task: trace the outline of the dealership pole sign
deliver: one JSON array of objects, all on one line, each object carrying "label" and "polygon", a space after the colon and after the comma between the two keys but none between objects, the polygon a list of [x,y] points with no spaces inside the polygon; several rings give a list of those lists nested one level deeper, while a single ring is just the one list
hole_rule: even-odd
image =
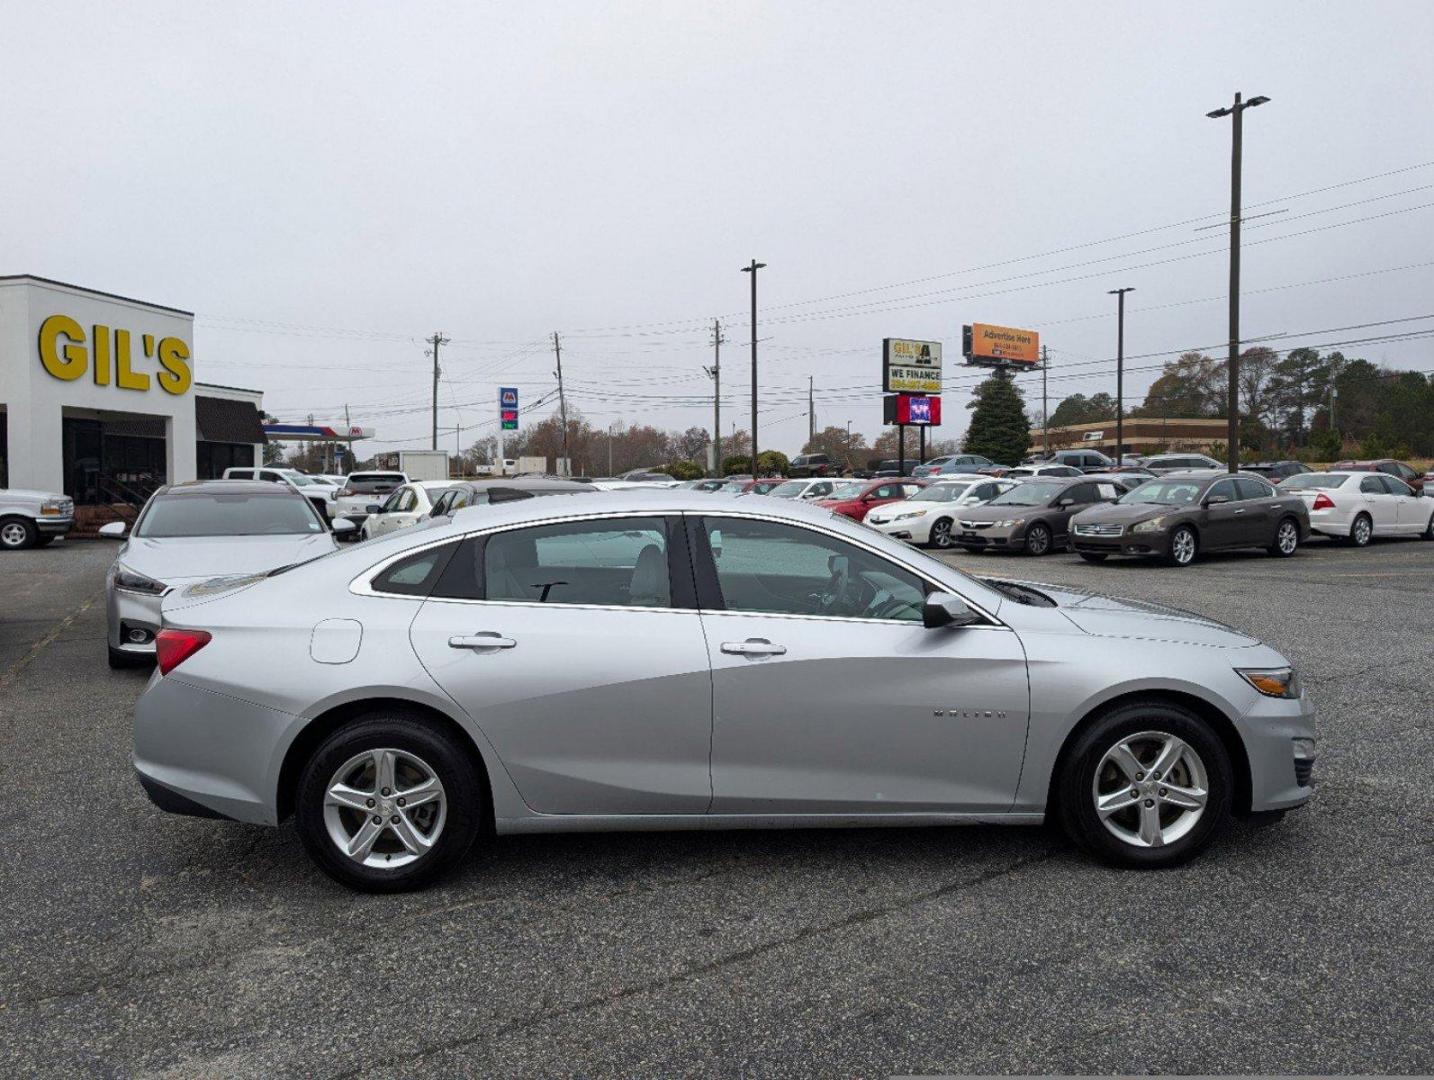
[{"label": "dealership pole sign", "polygon": [[908,393],[922,395],[940,394],[942,387],[942,347],[941,342],[888,338],[883,340],[882,389],[888,393]]},{"label": "dealership pole sign", "polygon": [[519,401],[517,388],[507,387],[500,387],[499,394],[500,429],[504,431],[516,431],[519,427]]},{"label": "dealership pole sign", "polygon": [[963,328],[963,352],[970,365],[1007,368],[1030,369],[1038,367],[1040,363],[1039,332],[981,323],[974,323]]}]

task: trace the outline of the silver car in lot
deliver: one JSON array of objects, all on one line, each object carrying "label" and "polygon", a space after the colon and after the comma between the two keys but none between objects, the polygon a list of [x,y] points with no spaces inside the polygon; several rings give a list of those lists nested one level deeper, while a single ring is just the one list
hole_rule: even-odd
[{"label": "silver car in lot", "polygon": [[420,886],[463,857],[479,833],[1039,822],[1051,815],[1083,849],[1120,866],[1172,866],[1197,854],[1231,815],[1273,816],[1306,802],[1316,746],[1311,704],[1286,658],[1260,642],[1198,615],[1044,586],[980,580],[871,529],[795,500],[714,499],[697,491],[624,491],[492,504],[262,576],[175,590],[164,599],[158,670],[136,706],[134,758],[141,785],[164,810],[274,825],[290,816],[316,864],[350,887],[383,892]]},{"label": "silver car in lot", "polygon": [[[333,535],[312,502],[287,485],[233,479],[182,483],[160,488],[142,510],[130,532],[125,522],[113,522],[100,528],[102,538],[126,539],[106,577],[108,659],[111,667],[119,668],[153,663],[162,601],[175,590],[217,577],[252,574],[330,552],[336,547]],[[338,531],[354,529],[348,521],[332,525]]]}]

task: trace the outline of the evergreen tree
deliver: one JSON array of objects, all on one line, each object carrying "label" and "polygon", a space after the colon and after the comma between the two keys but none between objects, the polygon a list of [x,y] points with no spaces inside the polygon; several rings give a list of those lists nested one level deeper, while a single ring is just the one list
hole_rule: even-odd
[{"label": "evergreen tree", "polygon": [[998,371],[976,387],[973,399],[966,407],[973,412],[963,445],[963,452],[982,455],[998,463],[1015,465],[1028,453],[1030,446],[1030,423],[1025,411],[1022,395],[1008,375]]}]

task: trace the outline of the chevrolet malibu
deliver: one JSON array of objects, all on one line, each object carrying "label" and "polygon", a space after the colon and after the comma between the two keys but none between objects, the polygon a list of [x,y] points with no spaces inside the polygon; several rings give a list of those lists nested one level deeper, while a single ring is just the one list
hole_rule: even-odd
[{"label": "chevrolet malibu", "polygon": [[622,491],[491,505],[264,575],[192,586],[165,598],[156,672],[135,708],[134,759],[141,785],[162,809],[274,826],[290,816],[315,863],[343,884],[372,892],[415,888],[455,865],[481,833],[1058,822],[1072,840],[1097,858],[1128,867],[1168,867],[1197,855],[1232,816],[1272,818],[1307,801],[1316,746],[1311,704],[1287,658],[1258,640],[1199,616],[1044,586],[981,580],[840,516],[789,500],[718,500],[689,491]]},{"label": "chevrolet malibu", "polygon": [[[232,479],[183,483],[160,488],[144,507],[106,576],[108,662],[112,669],[153,663],[162,601],[171,591],[218,576],[250,574],[333,551],[334,537],[313,503],[288,485]],[[126,537],[126,522],[107,523],[99,530],[101,537],[119,539]],[[331,526],[338,532],[354,529],[350,522],[340,521]]]}]

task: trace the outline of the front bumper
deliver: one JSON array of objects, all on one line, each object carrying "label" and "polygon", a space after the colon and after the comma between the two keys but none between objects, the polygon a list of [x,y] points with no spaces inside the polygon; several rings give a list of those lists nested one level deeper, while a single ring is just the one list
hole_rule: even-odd
[{"label": "front bumper", "polygon": [[138,656],[153,656],[155,652],[154,637],[161,625],[161,596],[138,593],[114,587],[112,583],[107,590],[107,640],[110,647],[121,652]]},{"label": "front bumper", "polygon": [[1136,534],[1127,531],[1124,535],[1109,537],[1084,536],[1073,533],[1071,537],[1072,549],[1078,553],[1147,557],[1162,554],[1168,550],[1168,533],[1162,532]]},{"label": "front bumper", "polygon": [[1025,525],[1003,527],[969,528],[957,520],[952,529],[952,540],[954,544],[970,550],[1009,550],[1023,548],[1025,539]]},{"label": "front bumper", "polygon": [[872,522],[869,515],[865,523],[875,530],[893,538],[915,543],[926,543],[929,539],[932,516],[928,515],[923,517],[902,519],[886,522]]},{"label": "front bumper", "polygon": [[75,523],[73,515],[69,516],[41,516],[33,519],[38,532],[42,535],[63,537],[73,529]]},{"label": "front bumper", "polygon": [[[1313,774],[1318,746],[1314,725],[1315,711],[1306,694],[1299,699],[1291,700],[1262,697],[1240,720],[1240,732],[1250,766],[1251,790],[1251,812],[1256,814],[1295,808],[1307,802],[1312,792]],[[1303,756],[1296,758],[1297,744]]]}]

